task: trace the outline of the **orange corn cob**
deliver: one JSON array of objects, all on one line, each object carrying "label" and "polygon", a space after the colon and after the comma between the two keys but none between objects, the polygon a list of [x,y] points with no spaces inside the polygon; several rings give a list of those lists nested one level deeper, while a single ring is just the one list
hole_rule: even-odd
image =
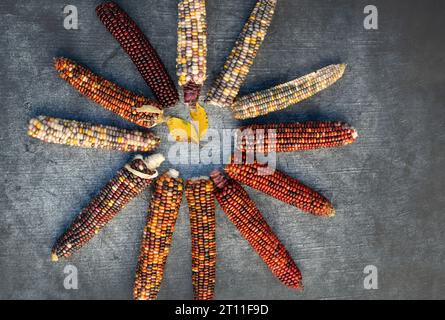
[{"label": "orange corn cob", "polygon": [[358,135],[356,130],[346,123],[339,122],[319,121],[320,122],[313,121],[309,122],[284,124],[286,123],[259,125],[253,125],[241,127],[240,130],[242,134],[236,138],[236,145],[238,149],[244,152],[261,152],[265,153],[272,152],[291,152],[303,150],[308,150],[338,147],[351,144],[357,139]]},{"label": "orange corn cob", "polygon": [[150,205],[147,220],[142,239],[133,293],[134,299],[139,300],[153,300],[157,299],[164,273],[164,268],[169,252],[175,225],[177,219],[183,192],[183,181],[179,177],[179,173],[175,170],[170,170],[158,179],[155,184],[155,188]]},{"label": "orange corn cob", "polygon": [[226,166],[225,171],[231,178],[239,182],[269,195],[281,201],[294,206],[306,212],[319,216],[326,216],[331,217],[335,216],[335,210],[329,200],[297,180],[277,170],[267,172],[267,168],[261,165],[256,162],[252,164],[234,164],[232,160],[232,163]]},{"label": "orange corn cob", "polygon": [[95,74],[90,70],[69,59],[63,58],[55,58],[55,67],[61,77],[76,89],[83,94],[106,109],[111,111],[129,121],[149,129],[163,121],[161,106],[157,103],[143,96],[137,95]]},{"label": "orange corn cob", "polygon": [[138,156],[119,171],[116,175],[99,193],[80,214],[74,221],[68,229],[58,240],[52,250],[52,260],[57,261],[62,257],[67,258],[86,244],[133,199],[148,187],[157,175],[157,169],[164,160],[163,155],[157,154],[145,159]]},{"label": "orange corn cob", "polygon": [[115,3],[110,1],[102,4],[96,8],[96,12],[100,20],[118,42],[134,63],[147,84],[163,107],[167,107],[174,106],[179,100],[179,95],[174,84],[158,54],[142,31],[126,12]]},{"label": "orange corn cob", "polygon": [[192,280],[195,300],[213,300],[214,294],[216,279],[216,234],[215,203],[213,194],[214,188],[213,182],[207,177],[188,180],[186,186],[186,196],[188,203],[190,215],[192,246]]},{"label": "orange corn cob", "polygon": [[250,244],[260,256],[274,274],[281,282],[289,287],[297,289],[302,287],[302,277],[300,271],[287,250],[277,237],[265,220],[262,215],[241,185],[231,179],[227,180],[219,171],[215,171],[211,175],[216,186],[215,191],[215,196],[223,210],[242,235]]}]

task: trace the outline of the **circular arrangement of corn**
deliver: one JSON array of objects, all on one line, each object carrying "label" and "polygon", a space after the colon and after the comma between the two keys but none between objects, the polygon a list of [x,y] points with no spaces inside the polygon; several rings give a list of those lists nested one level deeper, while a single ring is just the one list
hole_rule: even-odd
[{"label": "circular arrangement of corn", "polygon": [[65,145],[86,148],[91,148],[112,150],[116,150],[126,152],[149,152],[156,148],[160,143],[160,138],[153,133],[149,132],[133,131],[109,126],[97,125],[71,120],[67,120],[43,116],[37,118],[31,119],[29,123],[28,132],[29,136],[36,138],[45,142]]},{"label": "circular arrangement of corn", "polygon": [[342,64],[331,65],[297,79],[260,92],[256,92],[242,97],[236,100],[231,107],[233,114],[236,119],[246,119],[253,118],[284,109],[291,105],[295,104],[311,97],[317,93],[329,87],[342,77],[346,69],[346,65]]},{"label": "circular arrangement of corn", "polygon": [[[157,299],[160,289],[184,190],[189,207],[192,245],[192,281],[194,298],[198,300],[214,299],[216,280],[216,199],[230,220],[281,282],[291,288],[302,288],[302,276],[296,264],[240,183],[249,186],[281,201],[318,216],[335,216],[334,207],[328,199],[295,179],[277,170],[267,174],[259,173],[264,168],[257,162],[231,163],[225,167],[225,174],[215,170],[210,177],[190,178],[185,186],[177,171],[171,170],[157,179],[157,169],[165,159],[161,154],[145,158],[138,156],[118,171],[115,176],[91,201],[54,245],[51,255],[53,261],[69,257],[87,243],[131,201],[155,181],[153,193],[141,243],[132,297],[141,300]],[[174,105],[178,100],[177,90],[160,58],[146,37],[130,16],[114,2],[105,2],[97,7],[96,12],[99,18],[128,54],[159,101],[154,101],[122,88],[69,59],[59,57],[55,61],[55,67],[61,77],[88,98],[127,120],[148,128],[164,122],[170,127],[179,127],[191,132],[189,136],[199,137],[208,129],[208,119],[203,108],[196,105],[207,74],[207,32],[205,0],[179,0],[178,11],[177,76],[184,93],[184,102],[192,108],[191,117],[204,127],[202,131],[191,133],[194,127],[178,118],[164,118],[162,108]],[[332,65],[284,84],[236,99],[265,37],[274,14],[277,0],[258,0],[221,72],[207,94],[207,103],[231,108],[236,119],[253,118],[283,109],[310,97],[333,84],[344,75],[346,64]],[[357,131],[345,123],[323,121],[288,124],[279,123],[241,127],[242,131],[252,131],[252,135],[238,137],[237,144],[243,158],[250,152],[284,152],[337,147],[352,143],[357,139]],[[29,135],[42,141],[72,146],[133,152],[149,152],[159,145],[161,139],[153,133],[128,130],[76,121],[42,116],[30,120],[28,131]]]},{"label": "circular arrangement of corn", "polygon": [[178,5],[178,25],[177,74],[180,87],[182,87],[184,92],[184,101],[187,105],[194,106],[198,100],[201,89],[207,77],[207,35],[206,12],[205,0],[181,0]]},{"label": "circular arrangement of corn", "polygon": [[223,107],[230,107],[237,96],[241,87],[245,80],[248,74],[256,56],[262,44],[272,20],[277,2],[277,0],[259,0],[254,8],[239,37],[220,74],[213,84],[207,96],[207,102],[210,104]]}]

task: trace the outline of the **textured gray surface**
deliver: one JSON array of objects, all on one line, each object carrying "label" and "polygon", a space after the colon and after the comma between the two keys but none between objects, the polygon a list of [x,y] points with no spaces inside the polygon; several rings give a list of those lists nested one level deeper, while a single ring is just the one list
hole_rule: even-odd
[{"label": "textured gray surface", "polygon": [[[249,189],[270,224],[288,248],[302,270],[305,286],[304,293],[288,290],[277,281],[219,209],[217,213],[218,261],[216,298],[221,299],[307,299],[445,298],[444,189],[445,66],[443,32],[445,26],[443,1],[372,1],[380,9],[379,31],[366,31],[363,27],[363,9],[369,1],[279,0],[276,17],[242,93],[247,93],[287,80],[333,62],[346,62],[349,66],[346,75],[338,84],[307,102],[253,122],[317,119],[346,120],[359,129],[360,139],[356,144],[343,149],[279,155],[278,167],[330,197],[338,209],[338,216],[331,220],[309,216]],[[151,95],[132,63],[95,16],[94,9],[100,1],[68,1],[79,8],[80,30],[68,31],[63,28],[63,8],[67,1],[23,1],[1,0],[0,5],[0,74],[1,113],[0,123],[0,298],[105,299],[129,299],[149,194],[145,193],[130,205],[85,248],[68,261],[52,264],[49,259],[50,247],[81,209],[131,156],[112,152],[73,149],[34,141],[26,136],[27,121],[34,115],[43,114],[134,128],[130,124],[90,102],[59,79],[52,67],[52,57],[62,55],[76,59],[101,74],[133,90]],[[171,75],[175,72],[176,26],[176,0],[118,1],[144,30],[166,63]],[[219,71],[255,1],[251,0],[208,0],[210,84]],[[192,299],[188,212],[183,202],[160,296],[164,299]],[[225,109],[209,108],[211,127],[231,128],[237,126]],[[379,291],[363,290],[363,268],[371,264],[379,268]],[[79,269],[79,289],[70,291],[63,288],[64,268],[69,263]],[[187,166],[177,166],[185,178],[205,174],[214,167]],[[166,151],[171,144],[166,142],[161,150]]]}]

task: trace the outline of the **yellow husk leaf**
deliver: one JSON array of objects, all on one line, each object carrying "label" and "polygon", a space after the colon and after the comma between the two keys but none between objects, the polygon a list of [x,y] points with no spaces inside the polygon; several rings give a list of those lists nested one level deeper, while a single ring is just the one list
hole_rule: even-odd
[{"label": "yellow husk leaf", "polygon": [[204,107],[198,103],[197,103],[195,108],[191,108],[190,115],[196,128],[198,129],[199,137],[200,141],[206,135],[209,125],[208,117],[206,111]]},{"label": "yellow husk leaf", "polygon": [[176,141],[181,142],[188,142],[199,143],[199,137],[197,131],[191,123],[184,120],[180,118],[175,117],[171,117],[167,119],[166,123],[170,132],[170,135],[175,138]]}]

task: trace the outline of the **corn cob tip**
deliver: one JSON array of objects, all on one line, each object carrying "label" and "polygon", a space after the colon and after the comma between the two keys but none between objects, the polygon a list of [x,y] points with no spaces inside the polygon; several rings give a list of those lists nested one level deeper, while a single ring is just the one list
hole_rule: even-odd
[{"label": "corn cob tip", "polygon": [[174,179],[178,179],[180,175],[180,172],[174,169],[169,169],[168,173],[167,173],[170,177]]},{"label": "corn cob tip", "polygon": [[67,68],[67,63],[69,60],[69,59],[62,57],[55,57],[54,60],[54,66],[57,71],[62,71]]},{"label": "corn cob tip", "polygon": [[154,170],[161,166],[161,164],[165,161],[165,157],[161,154],[155,154],[151,156],[150,156],[144,160],[149,170]]},{"label": "corn cob tip", "polygon": [[347,66],[347,64],[339,64],[338,66],[340,71],[339,76],[340,79],[344,74],[346,70]]},{"label": "corn cob tip", "polygon": [[336,212],[335,208],[331,205],[329,205],[327,209],[327,217],[330,217],[331,218],[336,216]]},{"label": "corn cob tip", "polygon": [[52,253],[51,256],[51,261],[54,262],[58,262],[59,258],[57,255],[58,254]]},{"label": "corn cob tip", "polygon": [[224,176],[222,172],[218,170],[214,170],[210,175],[211,178],[215,185],[218,189],[222,189],[226,185],[227,181],[226,177]]},{"label": "corn cob tip", "polygon": [[352,132],[352,137],[355,141],[358,137],[358,133],[356,129],[355,128],[351,128]]}]

